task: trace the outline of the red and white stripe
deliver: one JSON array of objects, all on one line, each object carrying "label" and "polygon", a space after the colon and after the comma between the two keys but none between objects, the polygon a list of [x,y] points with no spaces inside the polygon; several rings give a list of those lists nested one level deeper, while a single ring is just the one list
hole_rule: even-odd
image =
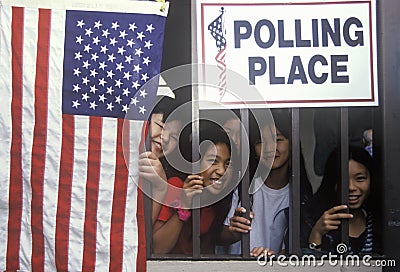
[{"label": "red and white stripe", "polygon": [[227,86],[226,77],[226,65],[225,61],[226,51],[226,47],[225,47],[221,49],[215,57],[216,63],[217,61],[217,66],[220,71],[219,78],[219,84],[218,82],[219,89],[219,93],[220,101],[221,101],[225,94]]},{"label": "red and white stripe", "polygon": [[[138,237],[143,217],[140,194],[137,188],[137,161],[143,121],[124,122],[120,119],[66,115],[62,115],[62,81],[65,11],[0,6],[0,140],[0,160],[2,167],[0,174],[0,270],[55,271],[141,271],[145,270],[144,245],[143,237]],[[128,140],[123,151],[123,140]]]}]

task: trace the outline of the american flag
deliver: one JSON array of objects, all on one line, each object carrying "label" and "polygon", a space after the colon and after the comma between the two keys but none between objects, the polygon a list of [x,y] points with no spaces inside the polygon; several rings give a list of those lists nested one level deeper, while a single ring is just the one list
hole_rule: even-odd
[{"label": "american flag", "polygon": [[223,7],[221,7],[220,14],[216,19],[209,24],[208,29],[215,40],[217,49],[218,51],[215,57],[218,69],[220,70],[219,79],[219,93],[220,99],[221,101],[226,91],[227,84],[226,81],[226,65],[225,60],[227,43],[226,42],[224,24],[223,16],[225,11]]},{"label": "american flag", "polygon": [[[95,5],[96,9],[66,8],[54,0],[54,7],[15,6],[22,1],[2,2],[0,9],[0,158],[2,169],[0,176],[0,270],[51,271],[144,271],[146,266],[142,199],[136,183],[138,179],[137,160],[142,137],[142,128],[156,97],[156,85],[142,86],[160,71],[163,36],[166,11],[160,11],[161,3],[125,1],[122,9],[118,9],[118,3],[112,3],[113,10],[101,8],[101,2]],[[131,120],[123,119],[129,109]]]}]

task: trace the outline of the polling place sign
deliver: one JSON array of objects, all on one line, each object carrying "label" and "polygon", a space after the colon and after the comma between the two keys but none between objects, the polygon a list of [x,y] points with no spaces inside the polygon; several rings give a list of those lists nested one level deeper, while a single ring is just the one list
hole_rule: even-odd
[{"label": "polling place sign", "polygon": [[[217,66],[216,70],[207,68],[199,69],[197,76],[201,81],[208,82],[212,78],[216,78],[215,85],[199,88],[199,100],[219,103],[231,108],[250,107],[259,107],[266,104],[271,107],[314,107],[337,106],[378,106],[377,69],[376,11],[376,0],[333,1],[297,0],[288,1],[278,0],[251,1],[221,0],[196,0],[196,7],[196,59],[197,63]],[[239,76],[248,84],[239,93],[230,91],[238,86]],[[207,103],[201,103],[201,107],[207,107]]]}]

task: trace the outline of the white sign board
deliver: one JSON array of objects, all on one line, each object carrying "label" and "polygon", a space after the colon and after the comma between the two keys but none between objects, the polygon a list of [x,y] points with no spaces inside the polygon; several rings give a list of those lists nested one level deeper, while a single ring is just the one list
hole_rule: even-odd
[{"label": "white sign board", "polygon": [[[199,87],[200,108],[214,107],[215,102],[230,108],[251,107],[261,107],[266,104],[270,107],[316,107],[339,106],[378,106],[376,28],[376,0],[336,1],[309,0],[305,1],[294,0],[290,1],[275,0],[271,1],[196,0],[196,18],[197,63],[217,66],[218,81],[214,87]],[[228,72],[233,71],[243,77],[250,88],[255,88],[257,94],[247,90],[239,94],[230,91],[237,83],[237,77]],[[209,82],[210,78],[215,77],[216,69],[199,69],[197,76],[200,81]]]}]

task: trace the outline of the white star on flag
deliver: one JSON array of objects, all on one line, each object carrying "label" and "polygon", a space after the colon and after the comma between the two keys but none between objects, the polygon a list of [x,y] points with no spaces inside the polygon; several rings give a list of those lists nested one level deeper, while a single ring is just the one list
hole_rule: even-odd
[{"label": "white star on flag", "polygon": [[123,55],[125,52],[126,51],[123,46],[121,47],[119,47],[118,50],[118,54],[119,54]]},{"label": "white star on flag", "polygon": [[131,101],[130,104],[134,104],[136,106],[139,101],[138,101],[136,97],[132,98],[131,97]]},{"label": "white star on flag", "polygon": [[112,79],[115,74],[114,74],[112,70],[109,70],[105,73],[107,73],[107,77]]},{"label": "white star on flag", "polygon": [[122,69],[124,69],[124,67],[122,63],[119,63],[115,66],[117,66],[116,69],[117,71],[118,69],[121,73]]},{"label": "white star on flag", "polygon": [[131,23],[133,24],[129,24],[129,30],[133,31],[134,32],[137,27],[135,22]]},{"label": "white star on flag", "polygon": [[73,106],[72,107],[78,108],[80,106],[80,102],[79,104],[78,100],[74,101],[73,102]]},{"label": "white star on flag", "polygon": [[128,80],[131,78],[129,77],[133,77],[132,76],[129,71],[128,72],[124,72],[124,77],[123,78]]},{"label": "white star on flag", "polygon": [[112,111],[114,107],[112,103],[113,102],[111,102],[107,104],[107,110]]},{"label": "white star on flag", "polygon": [[119,37],[123,39],[125,39],[125,38],[128,34],[127,35],[125,30],[122,31],[120,31],[120,33]]},{"label": "white star on flag", "polygon": [[97,90],[96,85],[92,85],[94,86],[90,86],[90,92],[95,94],[98,89]]},{"label": "white star on flag", "polygon": [[83,77],[85,78],[82,78],[82,82],[84,85],[88,85],[90,81],[87,77]]},{"label": "white star on flag", "polygon": [[88,44],[84,46],[84,51],[88,53],[90,53],[91,48],[92,49],[89,44]]},{"label": "white star on flag", "polygon": [[76,39],[76,43],[82,44],[82,43],[84,40],[81,36],[77,36]]},{"label": "white star on flag", "polygon": [[95,110],[98,105],[95,103],[95,101],[91,102],[90,103],[90,108],[94,110]]},{"label": "white star on flag", "polygon": [[139,112],[143,114],[147,111],[146,110],[144,106],[141,106]]},{"label": "white star on flag", "polygon": [[147,74],[147,73],[143,74],[142,75],[141,81],[142,80],[146,82],[149,78]]},{"label": "white star on flag", "polygon": [[101,48],[100,52],[104,54],[106,54],[106,53],[109,49],[108,50],[107,45],[103,45],[105,46],[101,46]]},{"label": "white star on flag", "polygon": [[91,28],[85,30],[85,35],[90,37],[91,35],[92,33],[93,35],[93,30],[92,32]]},{"label": "white star on flag", "polygon": [[74,71],[74,75],[79,76],[81,72],[79,69],[80,68],[75,68]]},{"label": "white star on flag", "polygon": [[112,22],[112,27],[111,28],[115,30],[117,30],[120,26],[117,21],[113,23]]},{"label": "white star on flag", "polygon": [[115,86],[119,88],[124,84],[121,82],[121,79],[117,79],[116,81],[115,79]]},{"label": "white star on flag", "polygon": [[128,45],[131,49],[133,46],[134,44],[135,46],[135,41],[134,43],[133,39],[131,39],[127,41],[127,47]]},{"label": "white star on flag", "polygon": [[139,64],[135,65],[134,64],[134,68],[133,71],[139,73],[140,73],[141,68],[142,69]]},{"label": "white star on flag", "polygon": [[75,55],[75,59],[76,59],[80,60],[82,57],[81,52],[76,52]]},{"label": "white star on flag", "polygon": [[112,94],[114,91],[112,87],[110,86],[111,87],[107,87],[107,94],[112,95]]},{"label": "white star on flag", "polygon": [[74,84],[73,87],[73,91],[75,92],[79,92],[79,91],[81,88],[80,89],[79,84]]},{"label": "white star on flag", "polygon": [[96,45],[98,45],[100,41],[100,39],[98,37],[97,35],[95,38],[94,37],[92,43]]},{"label": "white star on flag", "polygon": [[143,57],[143,65],[144,63],[147,67],[151,61],[150,62],[149,57],[145,57],[144,59]]},{"label": "white star on flag", "polygon": [[100,29],[100,28],[102,25],[100,20],[96,22],[95,23],[94,28]]},{"label": "white star on flag", "polygon": [[140,39],[142,41],[143,38],[145,38],[145,34],[144,36],[143,32],[138,32],[137,35],[137,39]]},{"label": "white star on flag", "polygon": [[148,49],[152,48],[150,47],[154,45],[152,43],[151,45],[151,40],[147,40],[149,41],[145,41],[145,43],[144,47]]},{"label": "white star on flag", "polygon": [[91,54],[91,61],[92,59],[95,63],[99,57],[97,54],[97,52],[93,53],[95,54]]},{"label": "white star on flag", "polygon": [[107,39],[109,34],[110,36],[110,33],[108,29],[104,30],[102,30],[102,34],[103,32],[102,36],[106,37]]},{"label": "white star on flag", "polygon": [[107,98],[106,99],[105,94],[101,94],[100,96],[99,94],[99,101],[103,102],[104,103]]},{"label": "white star on flag", "polygon": [[133,57],[132,59],[131,55],[127,56],[125,56],[125,63],[126,61],[129,65],[133,60]]},{"label": "white star on flag", "polygon": [[102,79],[99,79],[99,85],[103,86],[104,88],[105,84],[107,84],[107,80],[106,82],[104,78],[100,78]]},{"label": "white star on flag", "polygon": [[108,54],[108,61],[112,62],[117,58],[113,56],[115,55],[114,54],[110,54],[109,56]]},{"label": "white star on flag", "polygon": [[93,68],[90,72],[90,76],[93,77],[97,77],[95,76],[99,73],[94,69]]},{"label": "white star on flag", "polygon": [[88,67],[92,65],[90,64],[89,60],[87,60],[83,62],[83,66],[82,67],[86,69],[90,68]]},{"label": "white star on flag", "polygon": [[105,61],[99,63],[99,68],[103,70],[104,72],[104,70],[107,66],[105,63]]},{"label": "white star on flag", "polygon": [[142,85],[138,84],[138,81],[137,81],[133,81],[132,84],[132,88],[135,88],[136,90]]},{"label": "white star on flag", "polygon": [[139,56],[140,58],[141,54],[143,54],[143,52],[140,47],[139,49],[135,49],[135,55]]},{"label": "white star on flag", "polygon": [[145,89],[141,90],[140,91],[140,96],[144,98],[145,98],[147,94]]},{"label": "white star on flag", "polygon": [[153,33],[151,32],[155,29],[152,24],[145,26],[147,27],[146,30],[147,31],[151,33]]},{"label": "white star on flag", "polygon": [[121,107],[123,107],[122,111],[124,112],[128,112],[129,108],[128,105],[124,105]]},{"label": "white star on flag", "polygon": [[110,44],[113,46],[115,46],[116,42],[117,43],[119,42],[115,39],[117,38],[111,38],[110,40]]},{"label": "white star on flag", "polygon": [[130,92],[128,88],[124,88],[126,89],[123,89],[123,95],[128,96],[129,96]]},{"label": "white star on flag", "polygon": [[77,22],[77,27],[78,27],[82,28],[85,24],[83,20]]},{"label": "white star on flag", "polygon": [[84,93],[83,95],[82,93],[82,100],[85,100],[87,103],[87,100],[91,97],[86,94],[88,93]]}]

